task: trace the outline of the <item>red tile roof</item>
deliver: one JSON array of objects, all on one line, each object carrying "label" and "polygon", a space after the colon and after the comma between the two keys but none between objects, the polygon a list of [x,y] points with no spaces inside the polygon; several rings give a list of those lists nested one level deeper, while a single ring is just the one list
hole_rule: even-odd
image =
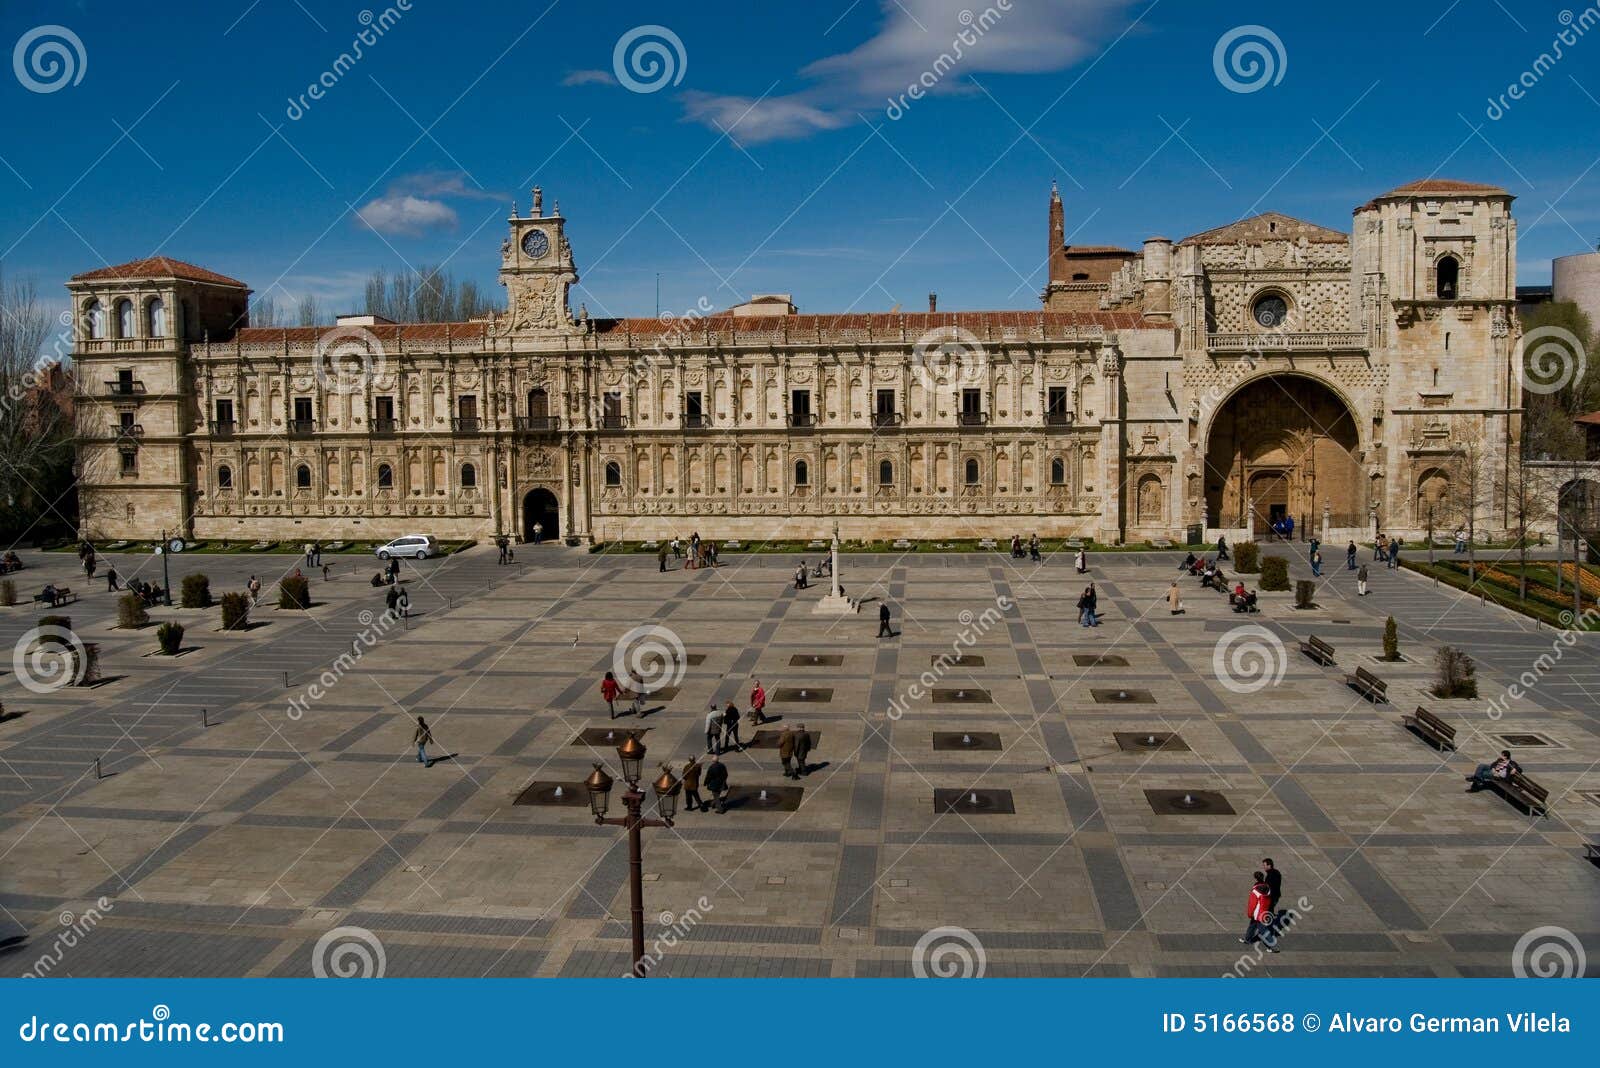
[{"label": "red tile roof", "polygon": [[1402,185],[1374,199],[1434,194],[1457,194],[1462,193],[1497,196],[1510,196],[1505,189],[1493,185],[1442,178],[1424,178]]},{"label": "red tile roof", "polygon": [[198,266],[165,256],[155,256],[119,265],[110,266],[74,275],[71,281],[91,281],[127,279],[175,278],[248,289],[245,283]]},{"label": "red tile roof", "polygon": [[293,343],[314,343],[323,335],[340,331],[368,333],[382,342],[392,342],[401,337],[407,342],[434,341],[454,341],[473,342],[483,338],[486,324],[481,322],[458,322],[454,323],[425,323],[298,327],[250,327],[237,330],[236,339],[241,343],[282,342]]}]

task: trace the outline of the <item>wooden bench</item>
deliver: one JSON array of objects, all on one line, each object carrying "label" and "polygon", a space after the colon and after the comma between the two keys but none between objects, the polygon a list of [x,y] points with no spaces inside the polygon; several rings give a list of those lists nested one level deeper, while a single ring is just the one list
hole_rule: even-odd
[{"label": "wooden bench", "polygon": [[1488,786],[1512,803],[1525,809],[1532,815],[1547,816],[1547,805],[1548,791],[1519,771],[1507,779],[1490,778],[1487,782]]},{"label": "wooden bench", "polygon": [[1403,717],[1402,722],[1404,726],[1441,750],[1455,750],[1455,729],[1424,707],[1418,706],[1413,715]]},{"label": "wooden bench", "polygon": [[76,602],[79,598],[69,587],[57,587],[55,594],[55,599],[53,603],[41,592],[32,596],[32,600],[36,603],[50,604],[55,607]]},{"label": "wooden bench", "polygon": [[1585,855],[1586,859],[1600,864],[1600,841],[1584,842]]},{"label": "wooden bench", "polygon": [[1353,675],[1347,675],[1345,679],[1346,683],[1374,703],[1386,703],[1387,699],[1386,694],[1387,684],[1363,668],[1358,667]]},{"label": "wooden bench", "polygon": [[1325,641],[1312,634],[1307,640],[1299,643],[1300,651],[1323,666],[1331,666],[1335,664],[1335,648]]}]

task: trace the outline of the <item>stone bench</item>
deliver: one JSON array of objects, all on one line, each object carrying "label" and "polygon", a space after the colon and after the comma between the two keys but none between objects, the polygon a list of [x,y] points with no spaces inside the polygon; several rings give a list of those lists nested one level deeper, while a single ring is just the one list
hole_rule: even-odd
[{"label": "stone bench", "polygon": [[1403,717],[1402,722],[1404,726],[1440,750],[1455,750],[1455,729],[1426,708],[1419,705],[1413,715]]}]

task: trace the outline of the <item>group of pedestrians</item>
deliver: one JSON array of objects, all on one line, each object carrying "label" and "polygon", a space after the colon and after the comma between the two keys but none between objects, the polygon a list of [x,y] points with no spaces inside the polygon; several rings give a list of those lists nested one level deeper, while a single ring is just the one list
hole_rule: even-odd
[{"label": "group of pedestrians", "polygon": [[1282,917],[1278,908],[1282,893],[1282,877],[1271,858],[1261,860],[1261,869],[1254,872],[1252,886],[1247,899],[1247,927],[1239,942],[1249,944],[1260,941],[1269,953],[1278,953],[1277,943],[1282,933]]},{"label": "group of pedestrians", "polygon": [[1025,542],[1020,535],[1013,535],[1010,545],[1012,557],[1016,559],[1028,558],[1035,562],[1041,561],[1040,543],[1037,534],[1032,534]]},{"label": "group of pedestrians", "polygon": [[[681,774],[681,787],[684,797],[684,811],[715,811],[720,814],[726,812],[726,800],[729,789],[728,769],[716,754],[712,754],[708,764],[702,765],[696,757],[692,756],[686,761]],[[708,804],[701,793],[702,782],[712,798],[712,804]]]},{"label": "group of pedestrians", "polygon": [[507,565],[514,562],[514,547],[512,541],[507,535],[501,534],[496,537],[495,542],[498,554],[497,565]]},{"label": "group of pedestrians", "polygon": [[1098,614],[1098,597],[1094,582],[1090,582],[1081,594],[1077,603],[1079,625],[1085,627],[1094,627],[1099,625]]}]

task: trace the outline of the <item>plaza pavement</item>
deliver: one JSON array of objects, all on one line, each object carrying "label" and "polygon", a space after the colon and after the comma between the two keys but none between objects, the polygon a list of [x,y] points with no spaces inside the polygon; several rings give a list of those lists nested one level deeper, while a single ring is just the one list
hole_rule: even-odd
[{"label": "plaza pavement", "polygon": [[[578,807],[512,806],[531,781],[578,783],[598,759],[618,774],[614,752],[573,743],[581,728],[608,725],[596,685],[622,635],[645,623],[670,629],[691,655],[673,695],[640,721],[650,770],[701,751],[708,702],[746,703],[753,676],[769,689],[830,690],[828,701],[771,701],[768,712],[822,736],[796,812],[744,804],[724,814],[680,813],[676,827],[645,832],[647,939],[673,931],[658,976],[893,976],[980,960],[986,975],[1508,975],[1523,933],[1546,924],[1568,928],[1600,962],[1600,870],[1582,859],[1582,840],[1600,838],[1600,648],[1592,636],[1569,648],[1502,720],[1485,716],[1488,700],[1559,643],[1554,631],[1411,574],[1372,569],[1372,596],[1355,598],[1353,573],[1331,568],[1309,612],[1272,593],[1248,620],[1185,576],[1185,615],[1170,616],[1163,597],[1180,553],[1094,554],[1083,578],[1065,553],[1036,564],[999,555],[844,556],[848,592],[867,599],[859,616],[814,617],[823,588],[791,589],[795,557],[726,555],[720,569],[658,574],[655,558],[522,546],[516,565],[498,567],[492,547],[405,568],[415,618],[384,635],[317,700],[306,689],[383,611],[371,558],[339,556],[310,613],[272,610],[272,585],[298,556],[177,556],[172,577],[203,569],[217,595],[262,574],[264,601],[248,634],[219,634],[217,610],[154,610],[189,626],[181,658],[154,657],[154,629],[118,631],[103,579],[86,585],[69,554],[24,553],[23,597],[51,578],[86,592],[66,613],[83,639],[100,643],[104,685],[33,694],[7,669],[0,683],[0,918],[30,933],[0,955],[0,968],[19,975],[47,956],[51,975],[306,976],[353,927],[389,975],[615,976],[629,968],[625,837]],[[1489,792],[1463,794],[1462,774],[1501,747],[1500,733],[1538,733],[1551,745],[1516,750],[1529,773],[1551,790],[1551,817],[1532,819]],[[1285,903],[1307,906],[1272,958],[1237,944],[1251,872],[1268,855],[1285,871]],[[1425,694],[1442,643],[1465,646],[1478,661],[1481,701],[1442,701]],[[985,691],[987,703],[915,701],[908,690],[960,637],[984,663],[940,672],[937,688]],[[1421,702],[1459,727],[1460,755],[1439,755],[1397,723]],[[1015,813],[935,813],[934,790],[1009,789]],[[1221,791],[1235,814],[1157,814],[1144,790]],[[726,757],[734,787],[787,786],[770,748]],[[1115,732],[1177,731],[1188,751],[1120,752]],[[414,715],[426,715],[448,760],[425,770],[410,746]],[[999,751],[935,751],[933,731],[998,733]],[[1390,704],[1370,706],[1341,681],[1359,665],[1388,680]],[[0,610],[0,648],[9,649],[41,614],[26,604]],[[1102,626],[1079,628],[1074,605],[1086,577],[1099,585]],[[1377,663],[1383,616],[1399,619],[1404,664]],[[1338,667],[1322,668],[1294,650],[1313,631],[1338,648]],[[1149,691],[1148,703],[1098,704],[1092,690]],[[887,598],[899,636],[877,641],[877,599]],[[63,913],[94,928],[58,953]],[[121,573],[159,579],[157,562],[113,557]],[[1121,655],[1127,666],[1079,666],[1074,655]],[[797,653],[843,657],[839,666],[792,666]],[[1219,678],[1218,646],[1240,658]]]}]

